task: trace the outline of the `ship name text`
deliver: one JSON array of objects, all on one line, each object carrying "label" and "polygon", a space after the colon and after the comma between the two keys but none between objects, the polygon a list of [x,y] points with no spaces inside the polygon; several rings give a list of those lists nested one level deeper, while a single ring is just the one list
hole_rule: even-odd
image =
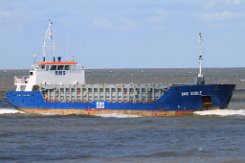
[{"label": "ship name text", "polygon": [[194,91],[190,92],[181,92],[181,96],[197,96],[202,95],[202,91]]}]

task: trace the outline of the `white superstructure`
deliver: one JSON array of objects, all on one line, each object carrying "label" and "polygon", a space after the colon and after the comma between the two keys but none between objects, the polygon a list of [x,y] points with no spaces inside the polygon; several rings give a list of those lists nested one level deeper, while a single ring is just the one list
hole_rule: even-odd
[{"label": "white superstructure", "polygon": [[[73,84],[71,85],[78,84],[85,84],[85,77],[84,68],[79,66],[75,60],[69,61],[62,61],[61,57],[56,58],[55,53],[55,49],[53,33],[51,29],[52,23],[49,19],[49,23],[48,28],[45,34],[44,40],[42,48],[43,52],[43,60],[44,61],[35,63],[34,67],[29,71],[29,76],[15,77],[16,92],[17,91],[29,91],[38,90],[39,85],[44,84],[61,84],[59,85],[66,84]],[[46,61],[46,57],[48,49],[52,51],[52,61]]]}]

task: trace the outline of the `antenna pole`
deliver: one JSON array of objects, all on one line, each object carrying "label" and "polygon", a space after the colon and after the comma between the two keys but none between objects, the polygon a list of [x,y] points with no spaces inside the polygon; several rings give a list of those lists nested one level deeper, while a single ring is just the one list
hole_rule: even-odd
[{"label": "antenna pole", "polygon": [[198,77],[203,77],[202,70],[202,59],[203,61],[202,54],[203,50],[202,49],[202,41],[203,41],[201,33],[199,33],[199,70]]},{"label": "antenna pole", "polygon": [[203,53],[202,42],[203,42],[202,35],[203,34],[199,33],[199,55],[198,59],[199,63],[199,70],[197,78],[197,84],[204,84],[205,82],[204,77],[202,73],[202,64],[203,56],[202,58]]},{"label": "antenna pole", "polygon": [[[50,19],[49,18],[49,22],[47,31],[46,31],[44,39],[42,48],[43,56],[43,61],[47,60],[46,59],[46,50],[52,50],[52,54],[54,59],[55,57],[55,46],[54,41],[53,34],[51,26],[52,26],[53,22],[52,23]],[[49,43],[50,45],[47,44]]]}]

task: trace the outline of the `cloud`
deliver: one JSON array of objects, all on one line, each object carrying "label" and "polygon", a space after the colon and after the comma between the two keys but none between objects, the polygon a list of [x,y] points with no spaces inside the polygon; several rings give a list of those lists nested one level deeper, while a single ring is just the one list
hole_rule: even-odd
[{"label": "cloud", "polygon": [[[9,12],[4,10],[0,10],[0,34],[5,35],[10,35],[7,33],[12,33],[18,31],[19,31],[23,28],[23,24],[22,21],[26,18],[22,18],[21,16],[17,15],[12,12]],[[19,18],[21,17],[21,19]]]},{"label": "cloud", "polygon": [[162,10],[156,10],[154,14],[150,19],[150,22],[153,23],[158,23],[163,21],[167,19],[165,18],[168,18],[169,15],[166,11]]},{"label": "cloud", "polygon": [[225,0],[224,4],[231,5],[229,4],[238,5],[242,3],[242,0]]},{"label": "cloud", "polygon": [[219,12],[205,13],[201,15],[202,19],[205,20],[210,21],[229,19],[233,17],[234,15],[234,14],[230,12],[225,11],[223,12]]},{"label": "cloud", "polygon": [[205,21],[218,21],[229,20],[245,16],[245,13],[243,12],[233,12],[227,11],[223,11],[221,12],[215,12],[205,13],[201,14],[201,19]]},{"label": "cloud", "polygon": [[110,30],[118,31],[122,31],[131,30],[135,28],[139,25],[137,22],[125,17],[123,17],[115,21],[104,19],[95,20],[93,24],[95,26],[93,27],[100,28]]},{"label": "cloud", "polygon": [[224,7],[226,8],[229,7],[236,7],[240,5],[242,5],[243,1],[241,0],[226,0],[222,1],[218,0],[210,0],[212,1],[207,1],[205,5],[204,6],[209,9]]},{"label": "cloud", "polygon": [[217,29],[226,28],[235,28],[241,25],[242,22],[243,24],[243,19],[245,16],[245,12],[243,11],[239,12],[223,11],[221,12],[209,12],[200,14],[200,20],[204,22],[208,27]]},{"label": "cloud", "polygon": [[10,13],[6,11],[0,11],[0,19],[2,19],[9,18],[10,17]]},{"label": "cloud", "polygon": [[215,8],[213,7],[217,6],[218,3],[215,1],[208,1],[205,6],[205,7],[210,8]]}]

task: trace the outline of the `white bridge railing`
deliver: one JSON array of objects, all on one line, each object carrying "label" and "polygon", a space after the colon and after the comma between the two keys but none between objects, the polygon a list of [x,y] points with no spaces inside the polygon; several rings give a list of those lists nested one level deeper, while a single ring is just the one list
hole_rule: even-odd
[{"label": "white bridge railing", "polygon": [[28,78],[30,77],[26,76],[15,76],[14,79],[15,84],[26,84],[28,82]]}]

